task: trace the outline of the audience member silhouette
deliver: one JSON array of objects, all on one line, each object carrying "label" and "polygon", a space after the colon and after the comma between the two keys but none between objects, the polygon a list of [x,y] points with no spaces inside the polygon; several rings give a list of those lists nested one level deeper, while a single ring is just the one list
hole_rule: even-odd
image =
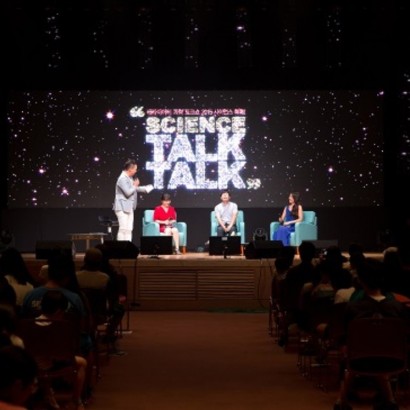
[{"label": "audience member silhouette", "polygon": [[[385,317],[400,318],[408,322],[408,311],[403,303],[396,301],[394,298],[390,299],[382,292],[385,274],[382,262],[372,258],[366,258],[366,262],[359,266],[357,271],[359,280],[362,286],[363,292],[361,299],[347,302],[345,313],[345,323],[346,335],[349,321],[356,319],[376,317],[381,318]],[[390,409],[392,410],[399,409],[394,400],[393,394],[389,380],[383,376],[377,379],[380,386],[380,390],[384,395],[380,409],[386,410]],[[335,410],[348,410],[352,408],[347,402],[347,397],[352,381],[351,377],[347,377],[341,385],[340,397],[334,407]]]},{"label": "audience member silhouette", "polygon": [[6,304],[12,306],[16,309],[16,303],[17,299],[16,294],[13,288],[9,283],[5,277],[0,275],[0,303],[2,304]]},{"label": "audience member silhouette", "polygon": [[33,357],[25,350],[20,347],[11,345],[0,348],[0,408],[12,410],[27,410],[27,405],[30,399],[37,390],[37,383],[38,367]]},{"label": "audience member silhouette", "polygon": [[[44,295],[41,301],[41,314],[36,318],[36,322],[41,326],[46,326],[51,325],[52,321],[59,320],[63,320],[66,318],[65,313],[68,306],[68,300],[60,290],[50,289]],[[75,358],[77,368],[73,394],[73,400],[77,410],[83,409],[83,405],[81,397],[83,392],[86,377],[87,361],[83,356],[76,355]],[[52,395],[49,399],[50,404],[55,408],[59,407]]]},{"label": "audience member silhouette", "polygon": [[0,304],[0,334],[1,340],[0,344],[10,344],[21,347],[25,347],[23,341],[16,333],[17,323],[18,318],[14,308],[10,305]]},{"label": "audience member silhouette", "polygon": [[21,306],[24,298],[27,293],[33,289],[36,283],[31,275],[25,262],[20,252],[16,248],[10,247],[2,252],[0,259],[0,275],[4,276],[13,288],[16,294],[16,304]]},{"label": "audience member silhouette", "polygon": [[300,325],[304,319],[304,314],[301,309],[301,303],[302,291],[305,285],[314,281],[315,265],[313,261],[316,253],[316,248],[313,242],[303,241],[299,248],[300,263],[294,265],[289,268],[286,275],[281,284],[281,289],[283,309],[286,310],[286,320],[288,324],[296,323]]},{"label": "audience member silhouette", "polygon": [[404,295],[410,298],[410,280],[409,276],[404,267],[402,260],[401,255],[397,247],[390,247],[385,249],[383,253],[383,265],[385,273],[385,290],[398,294]]}]

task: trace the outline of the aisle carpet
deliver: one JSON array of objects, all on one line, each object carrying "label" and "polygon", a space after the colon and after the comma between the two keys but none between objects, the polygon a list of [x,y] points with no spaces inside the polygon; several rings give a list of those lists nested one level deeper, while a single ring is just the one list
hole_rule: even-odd
[{"label": "aisle carpet", "polygon": [[[95,386],[94,399],[87,407],[91,410],[110,410],[114,409],[131,410],[179,410],[183,409],[196,410],[265,410],[280,409],[331,410],[337,394],[336,389],[325,392],[315,386],[315,380],[304,379],[297,366],[297,354],[283,351],[268,334],[267,313],[211,312],[144,312],[131,312],[130,334],[125,334],[120,342],[120,347],[128,353],[123,356],[112,356],[108,364],[103,365],[101,378]],[[371,408],[361,405],[356,408]]]}]

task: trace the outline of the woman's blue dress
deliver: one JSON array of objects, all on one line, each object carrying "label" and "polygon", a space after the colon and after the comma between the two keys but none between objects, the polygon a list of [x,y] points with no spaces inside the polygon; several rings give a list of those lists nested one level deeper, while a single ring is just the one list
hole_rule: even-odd
[{"label": "woman's blue dress", "polygon": [[[291,224],[286,226],[281,225],[278,229],[278,230],[274,232],[272,240],[278,240],[282,241],[283,245],[286,246],[290,246],[290,234],[295,231],[295,224]],[[295,218],[292,214],[288,207],[286,207],[285,220],[286,221],[294,220]]]}]

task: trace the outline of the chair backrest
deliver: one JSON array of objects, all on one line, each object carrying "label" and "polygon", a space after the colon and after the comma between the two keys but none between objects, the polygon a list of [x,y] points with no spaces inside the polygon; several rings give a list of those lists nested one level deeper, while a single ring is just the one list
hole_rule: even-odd
[{"label": "chair backrest", "polygon": [[81,288],[81,290],[87,299],[90,308],[90,312],[92,316],[92,321],[95,326],[103,324],[107,321],[108,313],[108,300],[107,293],[106,289],[102,288]]},{"label": "chair backrest", "polygon": [[329,347],[337,348],[344,344],[345,344],[346,334],[346,324],[345,319],[347,302],[343,302],[341,303],[337,303],[332,306],[330,310],[330,319],[328,323],[327,332],[327,337]]},{"label": "chair backrest", "polygon": [[310,223],[316,225],[317,223],[316,212],[314,211],[303,211],[303,222]]},{"label": "chair backrest", "polygon": [[150,209],[146,209],[148,210],[144,210],[143,219],[143,224],[153,222],[153,218],[154,210]]},{"label": "chair backrest", "polygon": [[18,321],[16,334],[22,338],[25,348],[33,357],[41,370],[46,370],[51,369],[56,362],[63,362],[68,364],[75,364],[75,355],[79,353],[80,335],[80,323],[76,320],[53,320],[21,319]]},{"label": "chair backrest", "polygon": [[245,222],[244,221],[244,212],[242,210],[238,210],[238,213],[236,222],[238,229],[240,229],[241,223]]},{"label": "chair backrest", "polygon": [[404,320],[397,318],[384,317],[382,318],[365,318],[355,319],[350,322],[348,326],[347,337],[347,365],[350,370],[363,374],[396,374],[406,369],[407,365],[407,326]]}]

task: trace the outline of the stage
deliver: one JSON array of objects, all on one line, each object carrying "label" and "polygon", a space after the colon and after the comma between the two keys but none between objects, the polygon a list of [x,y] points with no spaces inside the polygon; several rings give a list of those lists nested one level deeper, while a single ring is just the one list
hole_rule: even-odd
[{"label": "stage", "polygon": [[[121,274],[126,275],[128,283],[128,300],[132,309],[141,310],[203,310],[228,309],[247,310],[264,309],[268,307],[272,279],[275,271],[274,264],[275,259],[247,259],[243,256],[211,256],[206,253],[196,253],[191,252],[181,255],[161,255],[158,259],[145,255],[140,255],[135,259],[112,259],[111,262]],[[45,261],[36,259],[34,253],[23,254],[32,275],[36,277]],[[76,253],[75,262],[77,269],[82,265],[84,253]],[[370,253],[365,256],[381,259],[382,253]],[[296,254],[294,264],[299,263],[299,258]]]}]

